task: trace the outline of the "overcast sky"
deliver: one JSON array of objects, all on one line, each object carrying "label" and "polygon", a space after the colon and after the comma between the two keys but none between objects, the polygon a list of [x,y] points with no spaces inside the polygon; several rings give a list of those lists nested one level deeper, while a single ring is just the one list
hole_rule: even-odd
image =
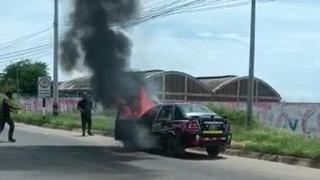
[{"label": "overcast sky", "polygon": [[[250,6],[244,6],[235,8],[172,16],[145,23],[128,30],[129,35],[133,42],[131,65],[134,69],[144,70],[151,69],[178,70],[197,76],[234,75],[244,76],[248,74],[249,33],[250,11]],[[276,0],[275,2],[258,4],[257,12],[256,76],[271,84],[282,96],[286,101],[320,102],[320,82],[318,78],[320,74],[320,31],[320,0]],[[53,0],[2,0],[0,6],[0,44],[17,38],[52,26],[53,8]],[[63,30],[64,27],[68,6],[61,0],[61,10],[60,23]],[[78,73],[69,75],[61,73],[62,81],[82,74]],[[42,35],[48,42],[52,42],[52,33],[48,32]],[[47,61],[52,71],[52,55],[40,59]],[[9,63],[0,61],[0,70]],[[0,55],[7,52],[0,50]]]}]

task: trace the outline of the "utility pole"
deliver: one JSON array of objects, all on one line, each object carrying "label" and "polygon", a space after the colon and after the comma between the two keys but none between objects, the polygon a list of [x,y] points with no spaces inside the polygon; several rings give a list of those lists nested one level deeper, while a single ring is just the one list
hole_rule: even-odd
[{"label": "utility pole", "polygon": [[59,100],[58,87],[58,50],[58,14],[58,0],[54,0],[54,51],[53,76],[53,115],[58,115],[59,109],[58,104]]},{"label": "utility pole", "polygon": [[255,31],[256,11],[256,0],[252,0],[251,3],[251,22],[250,41],[250,46],[249,65],[249,71],[248,84],[247,103],[247,123],[248,127],[250,127],[252,123],[253,109],[253,99],[254,93],[253,95],[254,89],[254,71],[255,51]]},{"label": "utility pole", "polygon": [[15,64],[16,74],[16,82],[17,94],[18,98],[20,93],[19,80],[19,71],[20,65],[19,67],[19,62],[17,62],[15,63],[12,59],[10,62],[11,64]]},{"label": "utility pole", "polygon": [[16,84],[17,88],[17,95],[19,98],[20,94],[20,89],[19,85],[20,87],[19,82],[20,78],[19,77],[19,67],[17,64],[16,71],[16,82],[17,86]]}]

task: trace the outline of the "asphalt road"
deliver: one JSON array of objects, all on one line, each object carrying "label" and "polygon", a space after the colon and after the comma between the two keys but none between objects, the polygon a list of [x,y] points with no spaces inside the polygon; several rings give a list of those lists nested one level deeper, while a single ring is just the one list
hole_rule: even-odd
[{"label": "asphalt road", "polygon": [[[205,154],[197,153],[188,153],[184,159],[178,159],[167,157],[159,152],[133,152],[122,148],[120,144],[107,137],[98,136],[90,137],[80,137],[79,133],[39,128],[22,125],[18,125],[16,134],[17,142],[13,144],[5,141],[1,141],[0,146],[0,180],[91,180],[95,179],[99,180],[130,179],[142,180],[147,179],[203,180],[207,179],[214,180],[306,180],[319,180],[320,176],[320,170],[283,164],[237,157],[227,156],[222,156],[216,159],[210,159]],[[7,135],[3,133],[0,139],[5,140]]]}]

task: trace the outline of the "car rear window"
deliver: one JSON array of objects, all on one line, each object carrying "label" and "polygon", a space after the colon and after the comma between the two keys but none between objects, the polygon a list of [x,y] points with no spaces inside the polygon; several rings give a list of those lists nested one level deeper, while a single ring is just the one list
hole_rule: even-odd
[{"label": "car rear window", "polygon": [[179,105],[185,113],[201,112],[208,113],[214,113],[211,110],[204,106],[200,104],[181,104]]}]

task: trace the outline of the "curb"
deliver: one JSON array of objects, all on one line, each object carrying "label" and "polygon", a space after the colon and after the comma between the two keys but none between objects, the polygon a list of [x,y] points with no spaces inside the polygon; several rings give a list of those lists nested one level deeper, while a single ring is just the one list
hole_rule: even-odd
[{"label": "curb", "polygon": [[320,169],[320,159],[299,158],[297,157],[282,155],[270,154],[258,152],[254,152],[245,150],[235,149],[227,149],[223,154],[234,156],[246,157],[247,158],[257,159],[275,162],[283,163],[291,165],[294,165],[307,167],[316,168]]}]

